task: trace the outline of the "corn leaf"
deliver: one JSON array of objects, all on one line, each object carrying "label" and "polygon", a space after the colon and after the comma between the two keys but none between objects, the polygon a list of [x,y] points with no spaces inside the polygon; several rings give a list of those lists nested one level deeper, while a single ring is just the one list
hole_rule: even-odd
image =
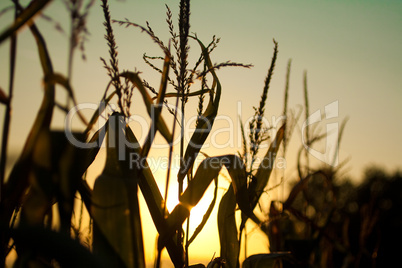
[{"label": "corn leaf", "polygon": [[[284,136],[284,132],[286,125],[284,124],[277,132],[274,140],[271,144],[266,154],[261,162],[253,179],[250,183],[249,187],[250,205],[253,210],[256,206],[259,199],[268,183],[271,173],[274,167],[274,162],[279,148]],[[242,221],[240,229],[241,230],[243,229],[247,220],[248,216],[242,213]],[[258,218],[252,219],[258,222]]]},{"label": "corn leaf", "polygon": [[[74,152],[79,155],[78,159],[82,163],[75,165],[74,170],[81,178],[82,176],[95,159],[99,151],[104,139],[106,135],[106,130],[109,125],[109,121],[106,121],[105,125],[97,131],[94,134],[88,142],[86,143],[83,142],[85,148],[74,147],[77,152]],[[87,209],[89,214],[91,215],[92,199],[92,190],[88,184],[85,180],[80,180],[76,186],[77,191],[79,192],[84,203]],[[84,131],[82,139],[87,136],[87,133]]]},{"label": "corn leaf", "polygon": [[145,142],[142,148],[141,154],[142,158],[147,156],[154,138],[157,130],[157,126],[159,121],[161,112],[163,106],[167,85],[169,72],[170,60],[169,54],[166,54],[164,61],[163,71],[162,74],[159,92],[157,98],[156,103],[156,107],[154,106],[151,108],[153,109],[152,114],[152,124],[150,128]]},{"label": "corn leaf", "polygon": [[[82,173],[91,165],[99,151],[105,137],[106,133],[106,129],[107,129],[109,125],[109,121],[106,121],[105,125],[100,128],[100,129],[96,131],[89,141],[88,140],[87,144],[89,148],[85,151],[86,156],[84,161],[86,162],[84,163]],[[86,135],[85,131],[83,134]]]},{"label": "corn leaf", "polygon": [[215,185],[214,194],[213,199],[210,204],[205,214],[204,215],[202,220],[200,224],[199,224],[194,232],[188,241],[188,242],[187,246],[191,244],[194,241],[197,236],[201,231],[205,225],[209,218],[213,210],[214,206],[216,202],[218,190],[218,179],[216,178],[214,179]]},{"label": "corn leaf", "polygon": [[243,163],[239,157],[235,155],[224,155],[222,156],[210,157],[203,160],[203,162],[198,167],[193,179],[189,183],[188,187],[180,197],[179,199],[180,203],[175,208],[169,216],[167,220],[168,224],[168,232],[160,235],[159,242],[158,241],[159,247],[163,247],[165,242],[164,240],[173,234],[183,223],[188,216],[192,207],[196,206],[213,180],[217,178],[223,166],[227,169],[232,180],[232,186],[235,196],[235,201],[244,214],[251,216],[252,212],[249,203],[247,188],[247,179]]},{"label": "corn leaf", "polygon": [[[196,91],[185,94],[185,98],[186,97],[198,96],[206,93],[211,93],[211,90],[209,89],[203,89]],[[167,93],[165,94],[165,98],[174,97],[180,97],[183,95],[180,93],[176,93],[172,92],[174,93]],[[154,99],[157,97],[152,98]]]},{"label": "corn leaf", "polygon": [[252,181],[249,189],[253,192],[250,192],[251,202],[251,206],[254,208],[257,204],[260,197],[269,181],[270,175],[274,167],[274,162],[279,148],[282,140],[283,140],[285,125],[283,125],[278,131],[273,142],[271,144],[266,154],[260,164],[258,168],[255,176],[255,180]]},{"label": "corn leaf", "polygon": [[[155,115],[151,114],[153,113],[153,103],[152,99],[143,85],[142,81],[139,77],[137,73],[131,72],[125,72],[119,75],[122,77],[124,77],[130,80],[139,90],[141,94],[148,113],[151,118]],[[171,143],[173,140],[172,134],[169,131],[166,124],[161,116],[159,116],[156,124],[158,130],[168,143]]]},{"label": "corn leaf", "polygon": [[[45,83],[48,84],[57,84],[61,85],[66,89],[69,96],[73,102],[73,103],[76,107],[78,104],[74,95],[74,92],[67,78],[60,74],[56,73],[50,73],[45,76]],[[78,116],[85,125],[89,125],[85,118],[82,114],[80,110],[77,110],[77,112]]]},{"label": "corn leaf", "polygon": [[1,87],[0,88],[0,103],[7,104],[9,101],[9,99],[6,95]]},{"label": "corn leaf", "polygon": [[194,177],[189,183],[187,188],[180,198],[180,202],[185,206],[191,209],[191,208],[197,204],[204,194],[206,190],[214,178],[218,177],[219,173],[224,165],[228,171],[231,178],[237,201],[241,210],[250,215],[250,207],[248,201],[247,182],[246,175],[243,163],[239,157],[235,155],[224,155],[222,156],[211,157],[204,159],[198,168]]},{"label": "corn leaf", "polygon": [[108,96],[107,95],[108,90],[112,83],[110,80],[106,88],[104,95],[101,100],[98,108],[94,113],[92,116],[88,125],[84,132],[88,137],[89,133],[97,121],[99,117],[104,111],[106,108],[106,107],[115,94],[117,93],[116,90],[114,91]]},{"label": "corn leaf", "polygon": [[[126,127],[127,140],[132,144],[134,154],[130,155],[130,163],[133,165],[132,168],[137,168],[141,170],[139,173],[139,179],[138,184],[146,202],[150,213],[156,228],[159,234],[165,233],[167,228],[166,221],[164,217],[164,211],[161,206],[164,202],[158,186],[146,160],[141,158],[140,157],[141,148],[140,147],[138,141],[135,136],[130,127]],[[176,244],[176,239],[171,238],[166,240],[166,247],[169,255],[173,263],[176,267],[182,267],[184,264],[184,251],[181,245]]]},{"label": "corn leaf", "polygon": [[[41,105],[24,146],[22,152],[12,170],[10,174],[7,182],[4,187],[4,208],[2,218],[6,225],[8,225],[15,207],[19,205],[22,195],[28,186],[28,177],[31,171],[32,163],[32,156],[34,148],[40,133],[44,130],[49,129],[50,123],[52,118],[53,112],[55,93],[54,85],[49,84],[45,84],[45,90]],[[35,38],[37,45],[43,71],[45,75],[52,73],[53,69],[50,57],[46,45],[45,41],[36,26],[33,23],[30,27],[31,32]]]},{"label": "corn leaf", "polygon": [[210,97],[208,105],[204,113],[202,114],[200,122],[197,126],[195,132],[192,136],[189,143],[184,155],[183,162],[178,173],[178,181],[182,181],[188,172],[192,167],[197,156],[201,148],[209,134],[213,125],[218,109],[221,93],[221,85],[217,76],[214,70],[213,65],[210,59],[208,50],[198,38],[192,37],[197,41],[201,48],[205,63],[210,70],[213,77],[213,81],[210,93]]},{"label": "corn leaf", "polygon": [[239,267],[239,262],[240,244],[238,236],[238,233],[235,216],[236,205],[236,201],[233,184],[231,184],[229,188],[223,197],[220,203],[218,213],[218,226],[219,236],[221,248],[221,257],[225,262],[225,267],[234,268]]},{"label": "corn leaf", "polygon": [[137,182],[136,169],[130,169],[128,161],[120,159],[122,151],[128,149],[120,139],[125,139],[125,126],[124,117],[115,112],[109,119],[109,123],[107,145],[107,157],[105,167],[101,175],[96,179],[92,195],[93,203],[92,210],[92,214],[94,221],[94,228],[93,247],[95,255],[106,257],[113,267],[145,267],[143,244],[142,231],[139,212],[137,189]]},{"label": "corn leaf", "polygon": [[[17,31],[30,20],[44,8],[51,0],[33,0],[27,8],[23,10],[19,16],[18,16],[13,25],[10,26],[0,34],[0,43],[1,43]],[[21,5],[19,9],[22,9]]]},{"label": "corn leaf", "polygon": [[263,192],[264,189],[268,183],[271,173],[274,167],[275,158],[281,143],[283,139],[284,135],[285,123],[277,132],[274,140],[271,144],[269,149],[258,168],[256,175],[255,174],[257,184],[256,185],[254,199],[252,200],[252,204],[254,207],[257,203],[259,198]]},{"label": "corn leaf", "polygon": [[[56,195],[58,202],[60,221],[60,230],[65,232],[66,234],[70,234],[71,228],[71,220],[73,213],[75,198],[83,173],[87,170],[86,160],[88,155],[86,149],[80,148],[75,146],[66,139],[65,131],[51,131],[52,146],[53,148],[52,157],[53,161],[57,159],[57,161],[51,166],[57,166],[57,178],[58,184],[56,185],[58,189]],[[85,135],[82,133],[75,132],[77,133],[72,133],[77,139],[83,142],[85,141]]]},{"label": "corn leaf", "polygon": [[[68,234],[70,233],[72,211],[74,206],[75,195],[83,172],[81,166],[84,162],[82,157],[86,156],[81,152],[81,149],[74,146],[68,142],[64,131],[55,131],[43,130],[40,133],[34,148],[33,155],[33,173],[30,177],[31,184],[22,209],[20,226],[43,226],[45,217],[49,212],[54,201],[52,200],[56,197],[58,201],[60,222],[60,230]],[[79,133],[73,133],[78,139],[83,140],[84,136]]]},{"label": "corn leaf", "polygon": [[316,171],[307,175],[306,177],[301,179],[296,185],[294,185],[290,192],[288,197],[284,203],[283,204],[283,209],[289,209],[292,204],[296,198],[298,194],[304,190],[306,188],[308,181],[316,175],[318,174],[322,174],[328,181],[329,185],[332,183],[330,179],[328,177],[322,170],[317,170],[319,171]]},{"label": "corn leaf", "polygon": [[51,150],[52,152],[50,132],[45,129],[39,133],[33,152],[33,172],[30,176],[33,183],[31,183],[24,205],[21,210],[21,219],[19,225],[21,227],[35,226],[37,227],[44,226],[44,219],[52,205],[52,199],[54,192],[54,188],[51,171],[52,163],[52,157]]}]

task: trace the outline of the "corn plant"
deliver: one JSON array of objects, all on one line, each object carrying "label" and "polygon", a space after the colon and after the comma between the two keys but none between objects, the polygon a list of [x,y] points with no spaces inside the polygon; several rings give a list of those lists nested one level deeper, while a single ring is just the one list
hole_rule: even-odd
[{"label": "corn plant", "polygon": [[[268,220],[264,222],[254,220],[267,235],[269,240],[271,252],[283,252],[283,265],[295,265],[299,267],[332,266],[334,258],[330,256],[334,251],[347,252],[344,242],[337,235],[335,229],[339,228],[341,224],[333,225],[335,215],[340,215],[338,202],[345,202],[347,193],[342,193],[342,190],[349,190],[350,186],[348,182],[340,184],[337,180],[341,177],[340,171],[346,162],[341,163],[337,166],[331,163],[313,166],[309,160],[309,153],[306,148],[321,141],[328,133],[321,134],[317,125],[311,128],[307,127],[310,116],[307,82],[307,75],[305,71],[303,81],[304,103],[304,111],[306,126],[304,139],[306,144],[301,146],[297,153],[297,175],[296,182],[292,183],[288,196],[282,200],[271,200],[267,214]],[[285,132],[283,142],[283,154],[285,154],[287,145],[300,118],[302,111],[288,111],[287,106],[291,63],[289,59],[286,76],[284,106],[284,114],[287,118],[288,128]],[[337,147],[339,148],[347,120],[347,118],[341,123],[338,134]],[[319,248],[323,245],[328,245],[328,249]],[[336,155],[331,159],[335,159]]]},{"label": "corn plant", "polygon": [[[7,255],[13,250],[17,252],[16,267],[36,266],[89,267],[145,267],[138,189],[142,192],[158,234],[156,267],[160,266],[162,250],[166,248],[174,267],[189,266],[189,246],[200,232],[207,221],[217,200],[218,179],[221,170],[224,166],[229,172],[231,183],[219,204],[218,225],[221,249],[220,256],[211,262],[211,266],[239,267],[240,242],[243,229],[248,219],[258,220],[253,212],[273,170],[270,163],[275,157],[285,134],[285,125],[278,130],[260,165],[254,170],[254,163],[260,144],[266,140],[262,125],[269,84],[271,79],[278,51],[276,41],[272,62],[266,79],[260,104],[250,125],[251,163],[248,167],[246,155],[229,154],[207,157],[196,167],[195,162],[214,124],[218,111],[222,88],[217,72],[219,68],[231,66],[246,67],[252,66],[229,61],[218,64],[212,64],[211,55],[219,40],[214,37],[207,46],[195,35],[189,35],[190,1],[180,0],[179,33],[175,32],[171,11],[167,6],[167,21],[171,38],[167,45],[160,40],[147,22],[147,28],[127,20],[112,20],[107,0],[102,0],[101,7],[105,16],[106,41],[109,48],[110,60],[101,59],[110,79],[97,110],[88,121],[78,110],[79,118],[86,127],[83,131],[70,132],[51,129],[50,124],[55,108],[66,112],[78,104],[71,83],[72,58],[85,30],[85,21],[93,1],[84,6],[82,1],[64,1],[71,14],[71,33],[67,76],[55,71],[45,41],[33,18],[51,1],[33,0],[26,8],[14,0],[15,21],[0,34],[0,44],[6,40],[11,39],[10,68],[11,72],[9,92],[0,91],[1,103],[6,106],[1,157],[1,265],[4,266]],[[24,25],[28,26],[36,41],[43,71],[44,92],[42,102],[22,152],[7,179],[5,175],[6,152],[10,121],[15,63],[17,32]],[[135,71],[122,71],[118,63],[117,46],[112,24],[138,28],[152,38],[162,51],[162,56],[152,57],[144,55],[144,60],[161,75],[159,90],[155,89]],[[180,168],[177,175],[179,191],[179,203],[172,211],[168,211],[166,205],[170,175],[170,161],[166,179],[165,194],[161,193],[147,161],[156,133],[160,133],[169,147],[169,162],[172,158],[173,140],[178,124],[180,128]],[[128,123],[134,89],[139,91],[151,122],[145,141],[141,145]],[[90,216],[93,228],[92,247],[85,247],[79,241],[79,231],[71,224],[77,195],[81,197]],[[184,232],[183,225],[189,217],[192,209],[200,200],[213,180],[215,184],[215,196],[200,225],[190,237],[188,228]],[[184,118],[188,98],[199,97],[197,124],[195,132],[186,146],[184,139]],[[95,181],[93,189],[86,183],[85,172],[98,155],[102,142],[106,142],[106,162],[102,173]],[[201,52],[193,67],[189,69],[188,55],[192,41]],[[68,96],[66,104],[55,102],[56,84],[64,89]],[[280,254],[253,256],[247,263],[260,259],[274,260],[280,258]],[[171,125],[161,114],[165,107],[174,116]],[[117,102],[117,108],[111,115],[104,112],[113,100]],[[130,166],[128,159],[134,154],[142,165]],[[94,126],[101,116],[106,116],[106,123],[97,130]],[[60,227],[57,231],[51,226],[54,217],[60,220]],[[241,210],[241,221],[239,230],[235,215],[237,209]],[[194,91],[191,87],[197,79],[201,80],[200,88]],[[173,98],[175,110],[168,107],[167,100]],[[73,146],[71,138],[79,142],[82,146]],[[205,96],[209,100],[204,108]],[[178,109],[183,117],[179,119]],[[168,92],[168,88],[173,88],[173,92]]]}]

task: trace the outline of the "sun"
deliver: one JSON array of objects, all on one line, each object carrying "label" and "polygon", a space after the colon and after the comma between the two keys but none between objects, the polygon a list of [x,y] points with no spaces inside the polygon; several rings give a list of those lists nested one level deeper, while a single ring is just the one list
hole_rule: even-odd
[{"label": "sun", "polygon": [[[202,221],[204,216],[208,209],[213,199],[214,191],[215,184],[212,182],[208,189],[206,191],[201,199],[197,204],[197,205],[192,208],[190,212],[190,232],[192,233],[199,225]],[[178,191],[178,186],[176,180],[172,180],[169,184],[168,195],[166,203],[167,209],[171,212],[179,204]],[[211,214],[216,213],[215,208],[219,202],[217,201],[215,205],[214,210]],[[183,228],[186,229],[186,227],[184,224]]]},{"label": "sun", "polygon": [[[197,205],[191,209],[190,214],[190,230],[194,231],[199,225],[202,221],[204,216],[208,209],[213,199],[213,189],[214,185],[211,184],[207,191],[206,191],[204,195]],[[217,213],[214,210],[213,213]]]},{"label": "sun", "polygon": [[[204,195],[196,206],[193,207],[190,212],[190,230],[194,231],[201,222],[213,199],[213,187],[210,186],[207,190]],[[166,204],[167,206],[168,211],[172,212],[174,208],[179,204],[178,195],[178,191],[177,187],[169,187],[169,192]]]}]

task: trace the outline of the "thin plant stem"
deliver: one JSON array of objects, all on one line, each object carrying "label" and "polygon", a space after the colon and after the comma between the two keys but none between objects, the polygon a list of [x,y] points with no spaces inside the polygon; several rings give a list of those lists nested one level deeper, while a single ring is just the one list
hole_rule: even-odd
[{"label": "thin plant stem", "polygon": [[[70,36],[69,45],[68,58],[67,75],[67,79],[71,85],[72,75],[72,69],[73,61],[75,46],[75,35],[74,37],[75,23],[74,25],[75,13],[76,15],[78,11],[77,8],[77,2],[73,3],[72,2],[72,7],[70,11],[70,16],[71,21],[70,30]],[[67,96],[66,99],[66,107],[68,107],[69,106],[70,100],[69,96]]]},{"label": "thin plant stem", "polygon": [[[173,146],[173,140],[169,145],[169,146],[168,167],[167,172],[165,190],[163,205],[164,217],[168,217],[167,204],[168,192],[170,180],[170,174],[172,162]],[[179,102],[179,96],[177,96],[176,99],[174,115],[172,131],[172,137],[174,137],[175,131],[176,129],[177,113]],[[158,268],[160,267],[161,257],[161,250],[158,250],[158,253],[157,258],[155,262],[155,267]],[[180,232],[178,235],[178,241],[180,238]]]},{"label": "thin plant stem", "polygon": [[119,76],[119,72],[117,55],[118,55],[117,51],[117,47],[113,31],[111,24],[111,20],[108,2],[107,0],[103,0],[101,5],[103,9],[105,20],[104,25],[106,29],[106,33],[105,38],[107,41],[109,49],[110,61],[110,68],[107,69],[115,87],[118,98],[118,105],[122,113],[126,112],[123,107],[122,100],[122,87]]},{"label": "thin plant stem", "polygon": [[[17,33],[16,31],[11,35],[10,50],[10,68],[9,81],[8,100],[4,117],[3,131],[2,138],[1,150],[0,169],[0,201],[3,197],[3,191],[4,187],[6,163],[7,155],[8,141],[11,119],[11,115],[12,109],[11,102],[13,95],[14,80],[15,74],[16,57],[17,51],[16,52],[17,42]],[[13,3],[15,3],[15,22],[19,14],[18,7],[19,2],[17,0]]]},{"label": "thin plant stem", "polygon": [[[181,0],[180,3],[179,26],[179,38],[180,44],[178,53],[180,72],[178,79],[179,92],[177,92],[181,94],[181,123],[180,148],[180,159],[183,159],[184,155],[184,131],[185,105],[186,102],[185,89],[187,85],[186,81],[186,77],[187,71],[186,72],[187,64],[188,49],[187,42],[188,44],[189,24],[189,10],[190,0]],[[183,191],[183,184],[182,180],[179,184],[179,197]],[[180,164],[185,164],[184,162]]]},{"label": "thin plant stem", "polygon": [[189,242],[188,244],[189,238],[189,231],[190,227],[189,229],[190,223],[190,215],[187,219],[186,233],[186,237],[185,254],[185,267],[188,267],[189,265]]},{"label": "thin plant stem", "polygon": [[[185,90],[188,85],[186,82],[187,69],[188,43],[188,39],[190,24],[189,26],[190,6],[190,0],[181,0],[180,3],[179,26],[179,37],[180,45],[179,58],[180,74],[178,78],[179,93],[181,93],[181,123],[180,146],[180,160],[181,165],[188,164],[183,162],[184,152],[184,130],[185,104],[187,99],[185,95]],[[177,244],[182,244],[182,231],[179,227],[177,240],[178,238]],[[179,184],[178,194],[179,198],[183,191],[183,181],[180,179]]]},{"label": "thin plant stem", "polygon": [[[292,60],[290,59],[289,58],[287,66],[287,70],[285,82],[284,106],[283,114],[287,123],[285,126],[285,129],[283,138],[282,142],[283,146],[283,157],[287,156],[286,155],[288,140],[291,137],[288,137],[288,133],[289,133],[286,128],[289,126],[288,113],[288,107],[289,87],[290,78],[291,64]],[[284,198],[285,190],[285,184],[281,184],[283,185],[280,188],[280,197],[283,201]],[[283,173],[283,176],[285,176],[285,173]]]},{"label": "thin plant stem", "polygon": [[161,260],[161,250],[158,250],[158,252],[155,262],[155,266],[153,267],[157,268],[160,268]]},{"label": "thin plant stem", "polygon": [[[169,144],[169,148],[168,165],[165,190],[164,201],[164,205],[163,203],[164,209],[164,217],[168,216],[167,215],[167,206],[166,206],[168,195],[168,191],[170,179],[170,174],[172,161],[173,147],[173,142]],[[177,96],[176,100],[174,117],[172,131],[172,137],[174,137],[176,126],[176,122],[177,112],[178,108],[179,96]]]},{"label": "thin plant stem", "polygon": [[[290,77],[291,63],[291,59],[289,59],[287,67],[287,70],[285,84],[284,105],[283,115],[287,118],[286,119],[287,121],[288,111],[288,101],[289,83]],[[285,156],[287,145],[287,132],[285,128],[285,132],[284,137],[282,142],[283,146],[283,152]]]},{"label": "thin plant stem", "polygon": [[[305,110],[305,114],[306,130],[305,128],[307,146],[311,145],[310,144],[309,125],[308,119],[309,117],[309,104],[308,97],[307,78],[307,71],[305,71],[304,74],[304,82],[303,80],[304,88],[304,92]],[[305,150],[306,165],[306,169],[307,175],[309,172],[309,159],[308,150]]]},{"label": "thin plant stem", "polygon": [[265,106],[269,88],[270,82],[272,78],[274,70],[278,52],[278,43],[273,39],[274,45],[274,52],[272,58],[270,67],[264,83],[263,93],[261,97],[260,103],[258,108],[255,108],[255,113],[254,117],[249,126],[250,130],[250,136],[249,134],[251,144],[250,149],[251,160],[250,167],[250,171],[252,171],[255,160],[258,153],[259,147],[262,141],[262,137],[264,133],[262,129],[264,113],[265,113]]},{"label": "thin plant stem", "polygon": [[[305,71],[304,74],[303,84],[304,90],[305,110],[305,118],[306,126],[305,130],[306,136],[305,136],[307,144],[307,148],[311,145],[310,137],[309,132],[309,124],[308,120],[309,116],[309,102],[308,98],[307,77],[307,71]],[[310,172],[309,165],[309,154],[308,149],[305,150],[306,171],[306,177],[309,176]],[[306,214],[309,201],[306,199],[304,205],[304,214]],[[305,230],[305,236],[308,237],[310,233],[310,228],[307,227]],[[307,192],[308,185],[307,183],[306,187],[303,192],[304,192],[304,196],[307,197],[306,192]],[[300,178],[300,180],[302,179],[304,178]]]},{"label": "thin plant stem", "polygon": [[244,259],[247,259],[247,254],[248,256],[247,249],[247,242],[248,238],[247,231],[247,224],[245,224],[244,227],[243,232],[244,230]]},{"label": "thin plant stem", "polygon": [[[80,213],[78,225],[78,235],[81,231],[83,219],[84,206],[84,202],[81,196],[80,211]],[[84,180],[86,180],[87,176],[87,172],[86,171],[83,177]]]},{"label": "thin plant stem", "polygon": [[[181,124],[180,139],[180,153],[181,165],[185,165],[184,160],[184,126],[184,104],[182,101],[181,106],[181,119],[180,126]],[[178,191],[179,196],[178,196],[179,198],[183,191],[183,182],[181,179],[179,182],[179,193]],[[182,97],[183,99],[183,96]]]},{"label": "thin plant stem", "polygon": [[72,4],[72,8],[70,11],[70,16],[71,21],[70,30],[70,34],[69,47],[68,58],[67,77],[70,82],[71,80],[72,70],[72,66],[75,44],[74,38],[75,38],[74,34],[74,30],[75,26],[74,24],[75,14],[78,12],[77,7],[77,2],[74,4]]}]

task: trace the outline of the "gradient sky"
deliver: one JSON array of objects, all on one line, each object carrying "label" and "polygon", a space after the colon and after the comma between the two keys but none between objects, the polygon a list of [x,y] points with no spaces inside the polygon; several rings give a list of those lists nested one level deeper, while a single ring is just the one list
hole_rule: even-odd
[{"label": "gradient sky", "polygon": [[[402,157],[401,126],[402,116],[402,1],[378,1],[292,0],[272,1],[204,0],[191,2],[190,32],[195,32],[203,42],[208,44],[214,34],[222,39],[212,56],[212,62],[231,61],[254,64],[252,69],[235,68],[229,67],[218,72],[223,88],[219,115],[230,117],[237,129],[239,112],[244,123],[253,113],[252,107],[258,104],[273,50],[273,38],[279,42],[279,53],[266,108],[266,116],[270,121],[272,116],[280,116],[283,108],[283,96],[287,60],[292,58],[289,107],[294,108],[303,104],[303,71],[307,71],[311,114],[335,101],[339,101],[339,117],[331,122],[341,122],[345,117],[349,117],[340,149],[340,161],[347,160],[344,170],[357,182],[364,167],[378,165],[392,171],[400,167]],[[27,29],[21,31],[18,40],[17,68],[10,142],[11,151],[20,149],[30,128],[42,97],[41,75],[35,43]],[[79,103],[95,103],[99,101],[109,79],[98,57],[107,58],[107,46],[104,40],[103,17],[101,8],[97,5],[92,8],[88,20],[88,27],[91,34],[86,44],[86,62],[80,60],[80,52],[76,52],[72,82]],[[111,17],[120,20],[126,19],[144,25],[148,20],[155,33],[167,44],[169,36],[167,31],[165,3],[169,5],[177,23],[178,1],[129,0],[123,1],[111,1]],[[121,69],[139,70],[146,79],[157,87],[160,77],[143,63],[141,57],[144,52],[153,56],[163,54],[149,37],[135,28],[125,28],[114,25]],[[57,32],[52,24],[38,17],[37,22],[47,42],[55,71],[65,74],[67,69],[68,35]],[[55,1],[43,12],[61,24],[68,33],[67,13],[61,1]],[[6,90],[8,86],[8,41],[0,44],[0,87]],[[301,122],[295,129],[293,141],[296,147],[289,149],[287,161],[289,177],[294,173],[292,169],[300,143]],[[234,145],[219,149],[207,148],[206,152],[211,154],[234,153],[240,148],[239,137],[234,134]],[[0,17],[0,30],[10,23],[12,16],[11,11]],[[133,113],[144,115],[143,106],[134,100]],[[190,67],[200,51],[194,42],[189,44],[196,56],[190,57]],[[63,116],[59,113],[53,127],[62,127]],[[229,123],[223,119],[215,127],[229,127]],[[59,88],[58,100],[65,100],[65,94]],[[8,1],[1,1],[0,10],[8,5]],[[5,110],[0,109],[1,126]],[[220,136],[223,141],[228,138],[225,133]],[[266,242],[256,242],[265,247]],[[209,251],[206,257],[212,257]]]}]

